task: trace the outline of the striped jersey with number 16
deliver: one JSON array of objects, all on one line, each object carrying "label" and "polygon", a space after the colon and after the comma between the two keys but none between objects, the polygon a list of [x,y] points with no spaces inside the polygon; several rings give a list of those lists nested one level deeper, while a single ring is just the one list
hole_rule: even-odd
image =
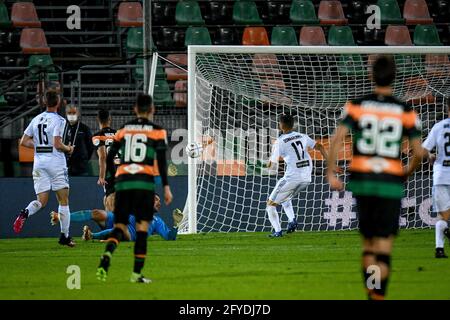
[{"label": "striped jersey with number 16", "polygon": [[125,124],[115,135],[112,148],[119,150],[120,164],[116,170],[115,191],[138,189],[143,190],[155,190],[154,177],[156,174],[155,161],[156,153],[167,149],[167,136],[166,132],[162,127],[155,124],[144,118],[138,118]]},{"label": "striped jersey with number 16", "polygon": [[348,127],[353,135],[352,143],[353,155],[349,170],[351,175],[348,187],[355,195],[370,196],[377,196],[387,198],[402,198],[404,191],[404,172],[401,158],[403,138],[413,139],[421,136],[421,125],[416,112],[408,105],[391,96],[373,94],[365,97],[347,102],[345,106],[342,124]]}]

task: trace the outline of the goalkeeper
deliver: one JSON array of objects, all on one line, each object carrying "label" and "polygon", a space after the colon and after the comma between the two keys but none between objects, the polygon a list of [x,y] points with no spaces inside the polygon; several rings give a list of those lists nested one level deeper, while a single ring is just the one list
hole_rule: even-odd
[{"label": "goalkeeper", "polygon": [[[114,222],[114,216],[113,212],[97,209],[85,210],[73,212],[71,214],[71,221],[84,222],[92,220],[95,221],[102,230],[99,232],[93,233],[89,227],[90,226],[84,226],[82,240],[104,240],[108,238],[110,232],[112,231]],[[174,227],[169,228],[162,218],[158,215],[154,216],[148,230],[148,235],[158,234],[166,240],[176,240],[178,232],[178,224],[182,221],[183,217],[182,211],[176,208],[173,212]],[[129,219],[128,231],[125,236],[125,240],[134,241],[136,236],[135,221],[135,217],[131,215]],[[154,206],[155,214],[161,209],[161,203],[159,195],[155,194]],[[52,225],[58,223],[58,214],[55,212],[51,212],[51,221]]]}]

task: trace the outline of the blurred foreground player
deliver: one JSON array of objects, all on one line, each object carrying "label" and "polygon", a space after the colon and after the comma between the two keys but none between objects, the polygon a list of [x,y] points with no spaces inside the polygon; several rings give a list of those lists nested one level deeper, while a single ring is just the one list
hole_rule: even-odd
[{"label": "blurred foreground player", "polygon": [[[433,163],[433,187],[432,192],[433,210],[439,213],[438,220],[435,226],[435,243],[436,247],[435,258],[448,258],[444,251],[445,236],[450,240],[450,233],[447,221],[450,219],[450,98],[447,101],[447,109],[448,117],[434,125],[423,145],[430,162]],[[430,152],[436,147],[437,157]]]},{"label": "blurred foreground player", "polygon": [[[393,90],[392,86],[396,73],[395,63],[392,57],[382,56],[375,61],[372,68],[372,76],[375,83],[375,90],[373,94],[346,103],[342,122],[338,127],[332,140],[328,161],[327,177],[332,189],[343,190],[343,183],[333,173],[338,153],[341,149],[344,139],[347,134],[353,133],[353,155],[349,169],[350,173],[348,187],[356,198],[357,209],[359,221],[359,228],[363,238],[362,243],[363,248],[362,261],[364,280],[369,299],[382,300],[386,293],[391,267],[391,254],[394,237],[398,234],[401,200],[403,196],[405,180],[420,165],[424,152],[421,146],[420,122],[416,113],[411,107],[393,97]],[[410,147],[412,151],[412,157],[407,168],[403,168],[401,157],[401,148],[403,136],[408,138]],[[375,268],[379,270],[380,277],[379,282],[372,283],[372,274]]]},{"label": "blurred foreground player", "polygon": [[[111,124],[112,120],[108,110],[102,109],[98,111],[97,118],[100,130],[93,135],[92,142],[97,151],[99,168],[99,175],[97,184],[103,187],[105,192],[104,199],[104,206],[106,211],[113,211],[114,203],[114,195],[115,191],[114,186],[114,176],[117,163],[111,163],[109,164],[112,168],[107,168],[108,165],[106,160],[107,154],[114,140],[114,136],[117,130],[111,128]],[[118,158],[114,160],[118,162]]]},{"label": "blurred foreground player", "polygon": [[65,153],[72,154],[74,147],[70,145],[65,145],[62,141],[66,124],[65,119],[58,115],[57,111],[61,101],[60,95],[55,91],[47,91],[45,97],[46,111],[40,114],[33,119],[26,129],[20,143],[23,147],[34,148],[33,178],[35,192],[37,196],[37,200],[32,201],[19,215],[16,219],[13,227],[15,232],[19,233],[22,229],[25,222],[29,217],[37,212],[47,204],[50,190],[53,190],[56,194],[59,205],[58,211],[60,215],[61,236],[60,234],[59,244],[73,247],[75,244],[69,235],[70,221],[69,198],[69,184]]},{"label": "blurred foreground player", "polygon": [[134,108],[137,118],[127,123],[116,133],[114,142],[107,156],[107,163],[114,163],[114,158],[120,149],[124,152],[120,153],[120,165],[117,170],[115,184],[116,195],[114,212],[115,216],[114,228],[107,240],[106,249],[101,258],[96,277],[105,282],[113,252],[124,237],[129,221],[129,217],[132,213],[136,219],[136,237],[134,249],[134,266],[130,281],[140,283],[148,283],[152,282],[141,274],[144,265],[147,249],[147,235],[149,224],[153,217],[155,184],[154,180],[155,170],[154,165],[155,155],[158,162],[158,167],[164,188],[164,199],[166,204],[171,203],[173,197],[168,183],[167,172],[167,162],[166,158],[167,140],[166,131],[149,120],[153,115],[154,109],[151,96],[144,94],[139,94]]}]

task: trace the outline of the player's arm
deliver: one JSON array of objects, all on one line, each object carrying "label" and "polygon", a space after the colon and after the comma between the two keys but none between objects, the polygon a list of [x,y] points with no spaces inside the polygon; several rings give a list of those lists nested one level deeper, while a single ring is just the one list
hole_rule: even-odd
[{"label": "player's arm", "polygon": [[336,164],[338,152],[341,150],[344,140],[346,136],[349,132],[349,128],[345,125],[339,125],[334,135],[331,140],[329,153],[327,159],[327,177],[329,182],[332,189],[343,190],[343,185],[342,181],[337,178],[334,172],[335,172],[337,168]]},{"label": "player's arm", "polygon": [[24,134],[21,139],[20,141],[20,145],[27,148],[34,148],[34,142],[32,137],[27,135],[28,134]]},{"label": "player's arm", "polygon": [[314,147],[314,150],[316,150],[320,152],[324,159],[327,159],[328,157],[328,156],[327,152],[325,148],[322,144],[317,142]]},{"label": "player's arm", "polygon": [[406,177],[410,176],[420,165],[424,156],[427,154],[427,151],[422,147],[421,142],[421,137],[418,137],[410,139],[410,146],[412,153],[412,157],[409,162],[408,166],[405,168],[404,172]]},{"label": "player's arm", "polygon": [[278,165],[278,161],[280,156],[279,147],[278,141],[276,141],[272,149],[272,153],[270,157],[269,161],[266,165],[267,169],[271,169],[273,165]]},{"label": "player's arm", "polygon": [[73,146],[64,144],[61,136],[54,136],[54,139],[53,144],[55,148],[56,149],[61,152],[72,154],[74,150],[74,148]]},{"label": "player's arm", "polygon": [[105,179],[106,175],[106,166],[107,162],[106,157],[107,159],[106,147],[105,145],[101,145],[97,150],[97,154],[99,159],[98,161],[99,165],[99,171],[98,184],[104,186],[106,183]]},{"label": "player's arm", "polygon": [[429,160],[431,164],[433,164],[436,158],[436,156],[430,152],[436,147],[436,126],[431,129],[431,130],[426,140],[423,142],[422,147],[423,147],[424,157],[428,159]]}]

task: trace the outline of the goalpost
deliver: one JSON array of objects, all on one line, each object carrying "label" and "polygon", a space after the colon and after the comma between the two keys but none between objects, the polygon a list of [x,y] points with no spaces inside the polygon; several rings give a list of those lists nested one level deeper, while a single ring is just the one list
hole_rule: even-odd
[{"label": "goalpost", "polygon": [[[202,157],[188,159],[189,169],[188,196],[185,209],[187,217],[180,227],[180,232],[191,233],[217,231],[221,232],[242,231],[270,231],[271,227],[265,212],[266,201],[277,180],[283,175],[283,165],[277,170],[269,170],[264,166],[268,161],[273,143],[278,135],[276,118],[285,111],[296,115],[296,129],[329,147],[329,138],[335,129],[346,101],[370,93],[373,89],[370,73],[370,64],[378,54],[394,54],[397,67],[397,75],[393,94],[412,105],[421,118],[424,138],[436,122],[444,118],[444,100],[450,96],[450,47],[342,47],[320,46],[311,47],[245,46],[188,46],[188,127],[189,143],[196,142],[204,146]],[[332,192],[324,176],[326,164],[318,152],[311,152],[314,167],[311,185],[292,200],[300,229],[306,231],[355,229],[358,224],[351,192]],[[431,166],[426,162],[408,181],[402,205],[401,226],[408,228],[429,227],[435,223],[435,215],[431,211]],[[343,178],[346,182],[346,165],[351,155],[351,139],[345,142],[345,152],[339,153],[339,165],[344,168]],[[402,153],[405,165],[408,160],[408,147],[405,142]],[[287,222],[286,215],[281,214],[283,229]]]}]

